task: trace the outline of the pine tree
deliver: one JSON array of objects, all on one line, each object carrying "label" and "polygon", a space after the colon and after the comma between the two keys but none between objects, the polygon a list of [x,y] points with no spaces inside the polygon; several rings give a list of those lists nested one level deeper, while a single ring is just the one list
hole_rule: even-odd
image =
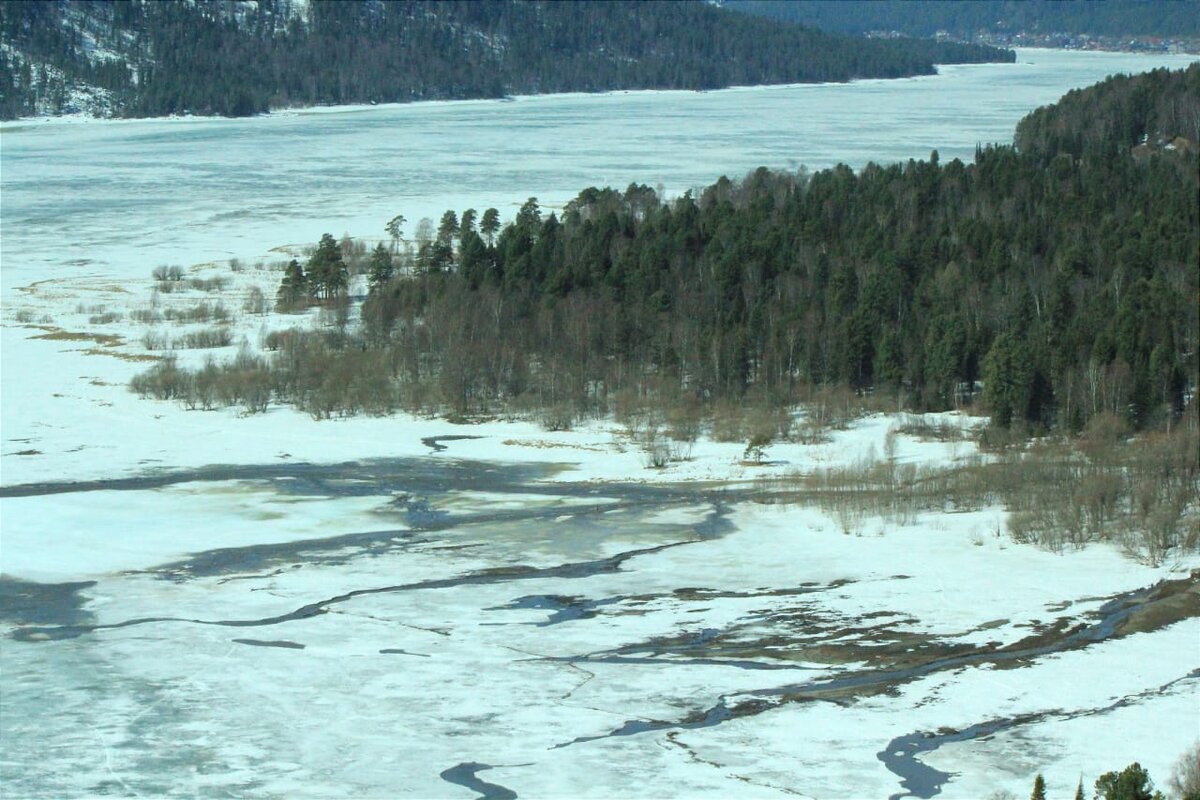
[{"label": "pine tree", "polygon": [[488,245],[493,246],[495,234],[499,231],[500,227],[499,215],[497,209],[493,208],[487,208],[483,214],[480,225],[480,229],[486,238]]},{"label": "pine tree", "polygon": [[324,233],[308,264],[308,279],[310,290],[315,296],[329,298],[335,296],[345,289],[348,284],[348,270],[343,260],[341,248],[331,234]]},{"label": "pine tree", "polygon": [[1103,800],[1162,800],[1162,794],[1154,790],[1152,781],[1147,771],[1136,761],[1118,773],[1114,771],[1106,773],[1096,781],[1095,788],[1097,796]]},{"label": "pine tree", "polygon": [[402,236],[402,228],[407,220],[402,214],[396,214],[385,226],[386,231],[393,241],[393,248],[395,248]]},{"label": "pine tree", "polygon": [[1040,773],[1036,775],[1030,800],[1046,800],[1045,783],[1043,776]]},{"label": "pine tree", "polygon": [[306,299],[309,293],[307,278],[301,265],[296,259],[292,259],[286,268],[277,293],[277,308],[282,311],[286,311],[294,309]]},{"label": "pine tree", "polygon": [[394,272],[394,263],[391,254],[381,241],[374,250],[370,259],[368,277],[370,291],[375,291],[392,279]]},{"label": "pine tree", "polygon": [[442,244],[448,245],[452,245],[454,240],[459,236],[459,223],[456,213],[452,210],[447,210],[443,215],[440,221],[437,234],[437,241]]}]

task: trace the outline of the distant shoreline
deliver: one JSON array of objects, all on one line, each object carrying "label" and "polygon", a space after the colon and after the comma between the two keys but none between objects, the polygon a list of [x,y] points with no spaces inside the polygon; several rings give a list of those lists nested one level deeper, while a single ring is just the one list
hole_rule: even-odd
[{"label": "distant shoreline", "polygon": [[[65,125],[107,123],[127,123],[160,121],[175,124],[258,119],[276,117],[328,114],[360,113],[380,109],[392,109],[402,107],[426,107],[449,104],[478,104],[536,100],[540,98],[591,98],[632,94],[685,94],[749,91],[856,84],[925,80],[938,77],[939,72],[928,75],[916,75],[893,78],[870,77],[840,81],[739,85],[707,90],[681,89],[616,89],[594,92],[568,92],[510,95],[497,98],[454,98],[382,103],[354,103],[333,105],[292,106],[273,109],[267,113],[241,117],[196,114],[137,117],[103,117],[81,112],[72,114],[32,116],[0,121],[0,131],[11,132],[24,125]],[[1040,52],[1069,52],[1083,54],[1110,55],[1115,53],[1160,58],[1164,55],[1200,59],[1200,53],[1164,53],[1157,51],[1088,49],[1064,47],[1022,47],[1013,49],[1019,54],[1016,62],[984,62],[969,64],[937,64],[936,67],[968,68],[1000,65],[1017,66],[1027,62],[1021,54],[1036,54]]]}]

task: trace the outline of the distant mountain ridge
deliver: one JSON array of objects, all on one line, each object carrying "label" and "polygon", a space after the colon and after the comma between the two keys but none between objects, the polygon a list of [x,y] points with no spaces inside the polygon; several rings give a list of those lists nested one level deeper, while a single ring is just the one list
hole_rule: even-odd
[{"label": "distant mountain ridge", "polygon": [[90,0],[0,1],[0,118],[81,112],[104,116],[156,116],[185,113],[242,116],[277,108],[326,104],[501,97],[505,95],[624,89],[709,89],[741,85],[889,78],[934,73],[934,64],[1013,60],[1013,53],[981,46],[915,41],[867,41],[736,14],[702,2],[544,2],[540,0],[483,0],[476,2],[353,0],[177,0],[169,2]]}]

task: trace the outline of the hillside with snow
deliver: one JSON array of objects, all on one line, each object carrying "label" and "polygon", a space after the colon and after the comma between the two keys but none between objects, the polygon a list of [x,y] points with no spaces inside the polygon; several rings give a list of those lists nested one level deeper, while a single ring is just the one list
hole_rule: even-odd
[{"label": "hillside with snow", "polygon": [[374,0],[213,0],[117,3],[107,0],[0,2],[0,118],[69,114],[140,117],[182,114],[244,116],[281,108],[332,104],[401,102],[620,89],[713,89],[727,86],[837,81],[933,74],[936,64],[1013,60],[1012,52],[953,43],[868,41],[749,17],[702,3],[561,3],[519,0],[460,3],[440,1],[385,3]]}]

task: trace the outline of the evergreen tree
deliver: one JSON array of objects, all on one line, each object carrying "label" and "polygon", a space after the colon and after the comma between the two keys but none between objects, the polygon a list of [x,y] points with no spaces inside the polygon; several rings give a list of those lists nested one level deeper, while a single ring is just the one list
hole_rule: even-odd
[{"label": "evergreen tree", "polygon": [[452,210],[447,210],[443,215],[440,221],[437,234],[437,242],[453,247],[454,240],[459,236],[459,223],[456,213]]},{"label": "evergreen tree", "polygon": [[475,232],[477,212],[474,208],[469,208],[462,212],[460,220],[460,225],[459,234],[460,240],[468,234]]},{"label": "evergreen tree", "polygon": [[1163,795],[1154,790],[1149,774],[1139,763],[1135,762],[1120,772],[1108,772],[1098,778],[1095,784],[1096,795],[1101,800],[1164,800]]},{"label": "evergreen tree", "polygon": [[287,265],[277,293],[277,308],[282,311],[289,311],[295,309],[305,301],[309,294],[308,282],[302,266],[296,259],[291,259]]},{"label": "evergreen tree", "polygon": [[370,259],[368,277],[369,291],[375,291],[392,279],[394,274],[394,265],[391,252],[380,242],[374,250]]},{"label": "evergreen tree", "polygon": [[307,272],[310,289],[315,297],[329,299],[344,291],[348,284],[348,269],[343,259],[341,247],[330,233],[324,233],[321,238],[315,251],[309,260]]},{"label": "evergreen tree", "polygon": [[392,240],[393,244],[393,249],[395,249],[399,241],[402,237],[402,230],[403,226],[407,220],[402,214],[397,214],[385,225],[385,229]]},{"label": "evergreen tree", "polygon": [[1036,775],[1032,791],[1030,800],[1046,800],[1045,783],[1043,776],[1040,773]]},{"label": "evergreen tree", "polygon": [[1028,403],[1032,375],[1027,352],[1021,340],[1013,332],[1005,332],[996,339],[986,357],[983,365],[984,399],[991,411],[992,422],[1001,427],[1008,427],[1017,415],[1023,415]]},{"label": "evergreen tree", "polygon": [[494,208],[487,208],[484,213],[480,225],[480,229],[487,241],[489,247],[493,245],[495,235],[500,229],[499,212]]}]

